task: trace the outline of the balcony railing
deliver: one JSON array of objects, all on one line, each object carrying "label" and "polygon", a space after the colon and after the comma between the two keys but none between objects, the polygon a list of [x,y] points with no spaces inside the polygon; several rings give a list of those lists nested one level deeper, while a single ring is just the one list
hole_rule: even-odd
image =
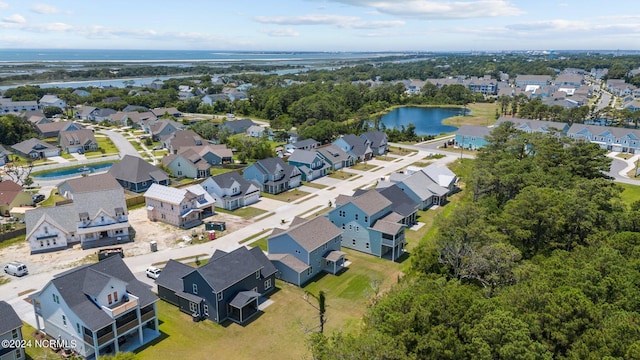
[{"label": "balcony railing", "polygon": [[127,323],[117,328],[117,333],[120,335],[134,328],[138,325],[138,318],[134,318],[134,319]]},{"label": "balcony railing", "polygon": [[141,322],[145,322],[151,319],[155,316],[155,312],[154,311],[150,311],[141,315]]},{"label": "balcony railing", "polygon": [[118,304],[110,307],[106,306],[102,306],[102,309],[113,318],[114,318],[127,311],[133,309],[138,306],[138,302],[139,298],[131,294],[127,294],[127,300]]},{"label": "balcony railing", "polygon": [[[112,332],[110,332],[98,338],[98,346],[100,346],[109,341],[113,339],[114,339],[114,333]],[[91,343],[93,343],[93,340],[91,340]]]}]

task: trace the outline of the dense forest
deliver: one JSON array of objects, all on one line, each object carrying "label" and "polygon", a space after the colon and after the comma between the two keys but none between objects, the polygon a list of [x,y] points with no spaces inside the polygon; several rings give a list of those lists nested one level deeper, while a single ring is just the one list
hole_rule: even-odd
[{"label": "dense forest", "polygon": [[640,202],[626,206],[620,197],[621,189],[603,174],[611,162],[597,145],[548,135],[520,133],[507,121],[492,132],[491,145],[480,151],[476,160],[466,160],[457,167],[465,173],[463,198],[448,216],[436,219],[438,231],[434,237],[423,239],[411,255],[411,270],[388,292],[374,299],[364,318],[364,325],[358,333],[313,334],[310,344],[315,359],[605,359],[640,359],[640,278],[638,256],[640,252]]}]

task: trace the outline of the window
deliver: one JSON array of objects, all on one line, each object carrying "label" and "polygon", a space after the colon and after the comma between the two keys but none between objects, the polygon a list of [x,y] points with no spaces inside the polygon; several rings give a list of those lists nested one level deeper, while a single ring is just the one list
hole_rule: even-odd
[{"label": "window", "polygon": [[161,214],[161,219],[166,219],[166,214]]},{"label": "window", "polygon": [[218,301],[222,301],[223,299],[223,293],[221,292],[217,294],[217,299]]},{"label": "window", "polygon": [[47,246],[50,246],[50,241],[51,240],[47,239]]},{"label": "window", "polygon": [[48,234],[48,228],[46,225],[44,228],[44,233],[47,234]]},{"label": "window", "polygon": [[359,226],[356,226],[356,232],[360,231],[359,230]]},{"label": "window", "polygon": [[56,243],[57,238],[53,238],[52,241],[53,241],[53,245],[56,245],[57,241]]},{"label": "window", "polygon": [[13,339],[17,339],[18,338],[18,334],[17,329],[13,329],[12,332],[12,337]]},{"label": "window", "polygon": [[76,329],[78,333],[79,335],[81,331],[80,330],[80,324],[78,323],[76,323]]},{"label": "window", "polygon": [[160,204],[161,209],[162,208],[164,207],[162,201]]},{"label": "window", "polygon": [[182,171],[178,171],[177,174],[178,176],[182,176]]},{"label": "window", "polygon": [[44,242],[43,241],[39,241],[40,243],[40,247],[43,247],[44,246]]},{"label": "window", "polygon": [[113,303],[112,294],[108,294],[108,304],[111,305]]},{"label": "window", "polygon": [[192,290],[193,294],[198,294],[198,289],[197,284],[192,284]]},{"label": "window", "polygon": [[352,239],[352,245],[356,246],[354,245],[356,245],[356,240],[354,239]]},{"label": "window", "polygon": [[366,246],[366,248],[369,249],[370,247],[369,243],[367,241]]},{"label": "window", "polygon": [[313,272],[313,268],[314,267],[310,266],[307,271],[307,275],[311,275]]},{"label": "window", "polygon": [[198,307],[196,303],[192,302],[189,303],[189,308],[192,313],[197,314],[198,310]]},{"label": "window", "polygon": [[116,302],[117,302],[119,298],[118,299],[118,294],[116,290],[113,294],[114,300]]},{"label": "window", "polygon": [[63,325],[66,327],[67,325],[66,317],[67,316],[63,315],[62,316]]},{"label": "window", "polygon": [[368,222],[368,216],[364,216],[364,221],[367,222]]},{"label": "window", "polygon": [[355,220],[358,220],[358,215],[356,212],[355,216]]},{"label": "window", "polygon": [[264,289],[266,290],[270,289],[272,285],[271,280],[272,279],[267,279],[264,283]]},{"label": "window", "polygon": [[59,304],[59,298],[56,294],[52,294],[53,298],[53,301],[58,304]]},{"label": "window", "polygon": [[256,279],[260,279],[260,271],[258,271],[260,270],[256,271],[255,276],[256,274]]},{"label": "window", "polygon": [[345,225],[343,222],[342,227],[343,231],[345,229]]},{"label": "window", "polygon": [[204,303],[203,308],[204,315],[208,317],[209,315],[208,309],[208,305],[206,303],[205,305]]}]

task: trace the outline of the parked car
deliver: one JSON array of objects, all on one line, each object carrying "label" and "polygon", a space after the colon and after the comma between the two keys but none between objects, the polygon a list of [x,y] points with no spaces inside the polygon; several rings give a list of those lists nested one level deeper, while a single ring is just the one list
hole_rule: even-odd
[{"label": "parked car", "polygon": [[20,277],[28,274],[28,270],[26,265],[22,263],[15,261],[9,263],[4,266],[4,272],[10,275],[16,276]]},{"label": "parked car", "polygon": [[157,279],[158,278],[161,271],[159,268],[154,267],[150,267],[146,269],[146,276],[153,279]]},{"label": "parked car", "polygon": [[45,195],[41,194],[37,194],[32,197],[34,204],[36,204],[45,200]]}]

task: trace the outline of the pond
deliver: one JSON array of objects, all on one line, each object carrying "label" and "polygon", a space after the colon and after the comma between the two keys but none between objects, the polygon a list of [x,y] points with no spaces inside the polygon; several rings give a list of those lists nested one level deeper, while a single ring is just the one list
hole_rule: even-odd
[{"label": "pond", "polygon": [[34,180],[41,179],[51,179],[67,177],[78,176],[84,174],[90,174],[95,172],[108,170],[112,166],[113,162],[106,162],[108,163],[103,163],[91,165],[91,164],[82,166],[70,167],[66,167],[62,169],[56,170],[49,172],[33,176]]},{"label": "pond", "polygon": [[416,128],[414,132],[418,135],[439,135],[445,133],[451,133],[456,131],[458,127],[442,124],[442,120],[452,117],[462,115],[464,111],[460,108],[440,108],[406,107],[401,107],[395,109],[381,117],[381,122],[388,128],[392,128],[401,129],[403,125],[406,128],[409,124],[413,124]]}]

